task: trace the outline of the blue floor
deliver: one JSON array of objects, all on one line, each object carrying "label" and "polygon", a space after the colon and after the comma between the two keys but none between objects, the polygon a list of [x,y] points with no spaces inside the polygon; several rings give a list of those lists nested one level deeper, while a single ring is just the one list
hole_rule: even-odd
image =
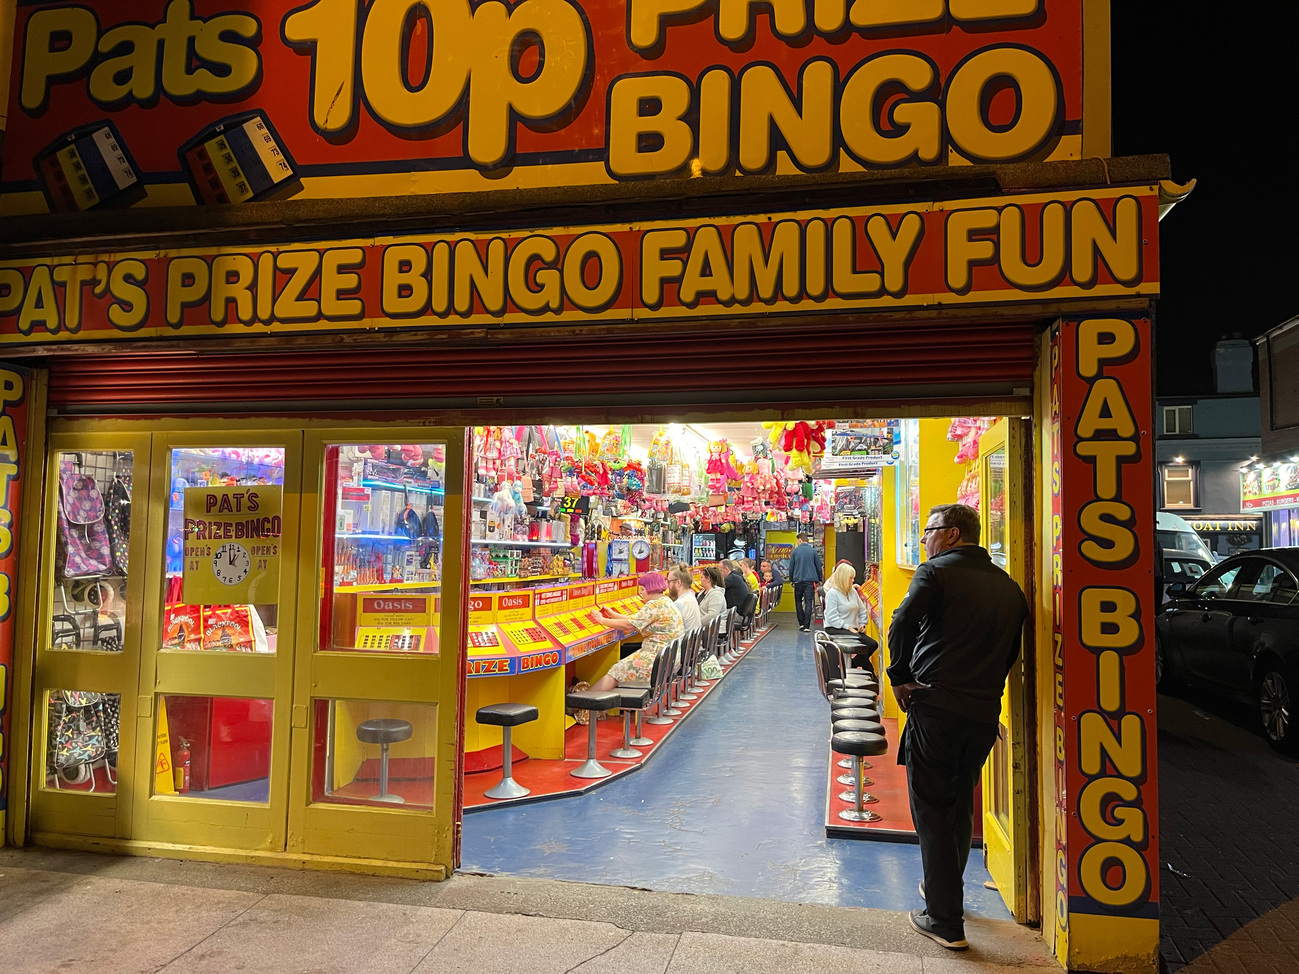
[{"label": "blue floor", "polygon": [[[824,828],[828,720],[811,661],[811,633],[799,633],[791,616],[763,639],[681,727],[643,769],[582,796],[475,812],[464,817],[461,869],[465,871],[641,887],[662,891],[761,897],[805,903],[901,910],[923,907],[916,888],[922,876],[918,846],[909,843],[826,838]],[[982,888],[989,876],[976,847],[966,873],[966,914],[1007,920],[1011,918],[998,893]]]}]

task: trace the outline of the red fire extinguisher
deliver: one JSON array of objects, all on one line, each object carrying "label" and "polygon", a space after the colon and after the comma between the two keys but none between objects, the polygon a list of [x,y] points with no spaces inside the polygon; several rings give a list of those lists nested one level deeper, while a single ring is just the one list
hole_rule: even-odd
[{"label": "red fire extinguisher", "polygon": [[190,789],[191,757],[190,742],[182,738],[174,762],[175,789],[178,794],[187,794]]}]

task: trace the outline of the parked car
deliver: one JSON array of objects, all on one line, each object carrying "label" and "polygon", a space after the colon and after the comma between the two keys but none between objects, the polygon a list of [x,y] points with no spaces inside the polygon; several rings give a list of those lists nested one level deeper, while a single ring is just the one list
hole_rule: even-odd
[{"label": "parked car", "polygon": [[1299,730],[1292,721],[1292,707],[1299,705],[1299,547],[1244,552],[1224,560],[1193,582],[1178,581],[1167,584],[1168,603],[1156,621],[1156,680],[1160,684],[1177,679],[1199,682],[1254,701],[1263,731],[1271,747],[1284,751],[1299,750]]},{"label": "parked car", "polygon": [[1166,588],[1174,582],[1183,582],[1187,586],[1199,579],[1212,567],[1212,562],[1197,554],[1178,549],[1164,549],[1156,554],[1160,561],[1156,566],[1157,594],[1160,600],[1156,611],[1162,611],[1163,607],[1169,600]]}]

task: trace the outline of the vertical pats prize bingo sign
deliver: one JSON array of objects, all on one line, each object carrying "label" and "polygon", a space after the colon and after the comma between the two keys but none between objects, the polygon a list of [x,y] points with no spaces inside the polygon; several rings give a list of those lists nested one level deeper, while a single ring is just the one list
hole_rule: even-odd
[{"label": "vertical pats prize bingo sign", "polygon": [[0,368],[0,845],[3,844],[5,810],[7,806],[10,732],[10,701],[14,653],[15,617],[13,609],[16,601],[18,573],[16,535],[19,520],[21,487],[27,425],[26,372],[12,367]]},{"label": "vertical pats prize bingo sign", "polygon": [[184,497],[184,541],[183,602],[192,605],[258,604],[278,602],[282,520],[282,487],[267,485],[188,487]]}]

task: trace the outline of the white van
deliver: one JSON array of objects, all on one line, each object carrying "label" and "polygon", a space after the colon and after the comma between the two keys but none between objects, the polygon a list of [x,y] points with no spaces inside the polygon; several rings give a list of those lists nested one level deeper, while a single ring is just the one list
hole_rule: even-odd
[{"label": "white van", "polygon": [[1171,549],[1189,552],[1204,560],[1207,564],[1212,565],[1218,561],[1202,538],[1197,534],[1187,521],[1177,515],[1161,511],[1157,513],[1156,535],[1158,547],[1165,550]]}]

